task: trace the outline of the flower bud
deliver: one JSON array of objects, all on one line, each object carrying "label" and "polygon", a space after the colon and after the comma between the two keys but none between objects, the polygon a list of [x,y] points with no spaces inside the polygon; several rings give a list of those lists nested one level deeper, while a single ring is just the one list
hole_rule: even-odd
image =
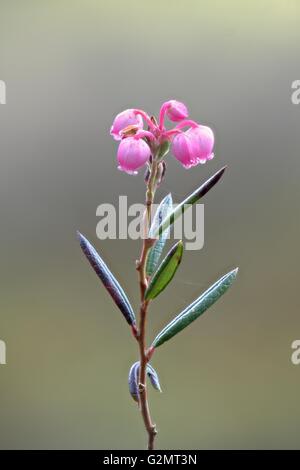
[{"label": "flower bud", "polygon": [[142,139],[138,139],[134,137],[127,137],[120,142],[117,154],[117,157],[119,165],[118,168],[123,171],[127,172],[129,174],[137,174],[137,170],[143,166],[149,159],[151,152],[149,147],[146,142]]},{"label": "flower bud", "polygon": [[122,138],[121,131],[125,128],[129,126],[137,126],[138,130],[143,128],[143,119],[139,114],[135,114],[134,109],[127,109],[116,116],[114,120],[110,130],[110,134],[112,135],[115,140],[121,140]]},{"label": "flower bud", "polygon": [[182,103],[178,101],[174,100],[169,100],[171,101],[167,102],[168,106],[167,105],[166,113],[169,119],[174,122],[178,122],[188,117],[188,111],[186,106]]},{"label": "flower bud", "polygon": [[199,125],[200,126],[189,129],[186,133],[194,142],[196,150],[195,149],[196,155],[195,153],[197,163],[204,163],[208,160],[210,160],[213,158],[214,136],[213,131],[209,127],[205,126]]}]

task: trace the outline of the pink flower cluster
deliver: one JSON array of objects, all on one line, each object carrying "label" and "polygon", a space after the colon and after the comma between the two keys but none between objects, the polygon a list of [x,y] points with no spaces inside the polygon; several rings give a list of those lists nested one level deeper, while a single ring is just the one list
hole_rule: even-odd
[{"label": "pink flower cluster", "polygon": [[[171,143],[171,150],[174,157],[186,168],[190,168],[213,158],[214,135],[212,130],[208,127],[197,123],[188,119],[188,110],[184,104],[175,100],[171,100],[164,103],[160,110],[158,122],[152,117],[142,110],[136,109],[127,109],[116,116],[113,122],[110,132],[114,139],[120,141],[117,156],[119,169],[130,174],[136,174],[138,169],[144,166],[149,160],[151,155],[154,157],[161,145],[167,142]],[[170,121],[178,123],[173,129],[167,130],[165,126],[165,119],[167,116]],[[144,127],[144,122],[147,126],[147,131]]]}]

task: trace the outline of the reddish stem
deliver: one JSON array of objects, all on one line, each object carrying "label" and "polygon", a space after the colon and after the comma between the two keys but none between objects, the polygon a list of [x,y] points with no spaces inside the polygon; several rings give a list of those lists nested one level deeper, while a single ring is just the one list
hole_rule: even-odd
[{"label": "reddish stem", "polygon": [[[147,309],[150,301],[145,301],[145,293],[147,286],[147,278],[146,269],[147,257],[150,249],[153,244],[153,240],[146,237],[143,241],[142,249],[140,259],[137,263],[137,270],[139,274],[140,290],[141,301],[140,312],[139,332],[138,337],[140,356],[139,389],[139,398],[140,408],[142,416],[148,436],[148,450],[153,450],[155,437],[157,433],[156,427],[151,418],[147,395],[146,372],[147,364],[149,360],[148,353],[146,346],[146,331]],[[155,183],[157,168],[157,164],[154,159],[151,168],[151,172],[147,186],[146,199],[146,209],[145,232],[148,234],[151,215],[151,207],[153,202],[155,189]]]},{"label": "reddish stem", "polygon": [[164,120],[167,109],[170,108],[171,105],[170,102],[165,102],[162,106],[160,110],[159,117],[159,126],[160,130],[163,130],[164,126]]},{"label": "reddish stem", "polygon": [[155,125],[152,121],[150,117],[149,117],[147,113],[142,110],[139,109],[135,109],[134,112],[137,115],[141,115],[145,121],[146,121],[149,126],[149,128],[153,131],[157,130]]}]

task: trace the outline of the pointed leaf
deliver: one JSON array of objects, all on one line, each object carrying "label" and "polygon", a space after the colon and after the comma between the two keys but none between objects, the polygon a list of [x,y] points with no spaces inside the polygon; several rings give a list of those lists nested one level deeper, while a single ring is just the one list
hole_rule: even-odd
[{"label": "pointed leaf", "polygon": [[154,368],[148,363],[147,366],[147,374],[153,387],[160,392],[162,392],[159,380],[158,375]]},{"label": "pointed leaf", "polygon": [[[147,258],[146,271],[147,275],[151,276],[155,270],[167,239],[170,231],[166,229],[155,243],[150,250]],[[149,233],[150,239],[155,230],[159,227],[162,222],[172,210],[173,203],[171,194],[168,194],[161,202],[155,214]]]},{"label": "pointed leaf", "polygon": [[116,304],[119,308],[129,325],[134,326],[136,325],[136,321],[134,313],[129,301],[125,293],[122,288],[100,256],[94,248],[90,243],[83,235],[78,232],[78,238],[80,242],[80,245],[85,255],[106,289],[113,299]]},{"label": "pointed leaf", "polygon": [[222,277],[190,305],[171,322],[157,335],[152,344],[152,348],[158,347],[185,328],[202,314],[224,294],[236,278],[238,270],[237,268]]},{"label": "pointed leaf", "polygon": [[152,237],[155,238],[164,233],[165,230],[169,229],[170,225],[172,225],[178,217],[180,217],[191,205],[195,203],[203,197],[220,179],[225,171],[226,167],[223,167],[210,178],[201,186],[191,194],[183,201],[169,214],[164,218],[162,222],[152,233]]},{"label": "pointed leaf", "polygon": [[145,300],[153,299],[158,296],[160,292],[164,290],[170,282],[174,276],[177,269],[181,261],[183,252],[183,245],[181,240],[176,244],[175,244],[166,256],[151,279],[145,293]]}]

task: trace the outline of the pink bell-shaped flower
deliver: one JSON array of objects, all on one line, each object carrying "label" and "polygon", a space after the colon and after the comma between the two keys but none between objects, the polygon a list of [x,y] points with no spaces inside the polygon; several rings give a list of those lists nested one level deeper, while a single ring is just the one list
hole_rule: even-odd
[{"label": "pink bell-shaped flower", "polygon": [[213,152],[214,142],[214,135],[212,129],[206,126],[200,125],[189,129],[186,133],[194,142],[195,155],[196,159],[196,164],[200,163],[204,164],[207,160],[211,160],[214,156]]},{"label": "pink bell-shaped flower", "polygon": [[119,163],[118,169],[125,172],[129,174],[137,174],[137,170],[146,164],[149,158],[151,153],[150,149],[148,145],[143,139],[135,137],[127,137],[120,142],[117,154],[118,163]]},{"label": "pink bell-shaped flower", "polygon": [[193,137],[189,136],[187,132],[183,132],[176,135],[173,140],[172,145],[172,152],[175,158],[187,169],[195,165],[196,157],[197,143]]},{"label": "pink bell-shaped flower", "polygon": [[127,109],[116,116],[114,120],[110,130],[110,134],[112,135],[115,140],[120,140],[122,139],[122,135],[120,133],[123,129],[131,125],[135,125],[138,129],[142,129],[143,127],[143,119],[141,115],[137,114],[136,114],[134,109]]}]

